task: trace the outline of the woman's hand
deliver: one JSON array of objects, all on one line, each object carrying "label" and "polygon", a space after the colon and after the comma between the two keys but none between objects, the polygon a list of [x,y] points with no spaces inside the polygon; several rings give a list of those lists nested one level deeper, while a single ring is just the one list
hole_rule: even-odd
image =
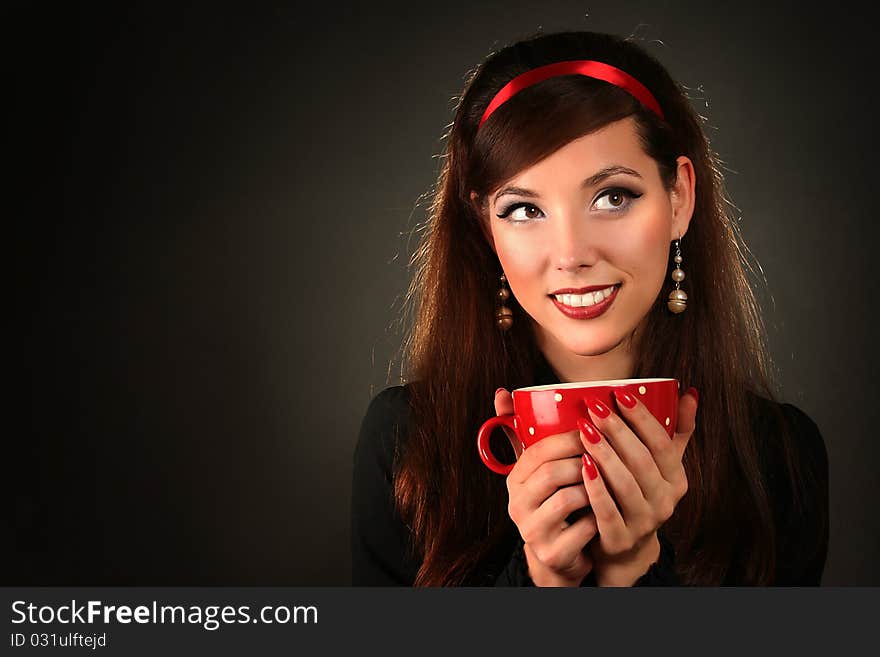
[{"label": "woman's hand", "polygon": [[631,586],[658,560],[660,548],[656,530],[673,514],[677,504],[687,491],[688,484],[682,461],[683,454],[695,427],[697,396],[695,389],[690,389],[679,401],[677,430],[671,441],[664,427],[639,400],[625,392],[615,392],[620,417],[599,400],[587,404],[590,415],[599,432],[583,419],[579,421],[581,441],[588,454],[583,457],[582,476],[598,528],[598,538],[590,547],[598,585]]},{"label": "woman's hand", "polygon": [[[536,586],[579,586],[593,566],[585,546],[596,535],[597,527],[593,514],[587,514],[570,524],[565,520],[570,514],[588,505],[587,491],[582,484],[581,457],[584,451],[577,430],[543,438],[523,452],[517,448],[518,460],[507,477],[509,497],[508,511],[525,543],[524,549],[530,576]],[[495,408],[498,415],[513,413],[512,395],[507,391],[500,388],[495,397]],[[505,428],[514,445],[518,444],[517,439]]]}]

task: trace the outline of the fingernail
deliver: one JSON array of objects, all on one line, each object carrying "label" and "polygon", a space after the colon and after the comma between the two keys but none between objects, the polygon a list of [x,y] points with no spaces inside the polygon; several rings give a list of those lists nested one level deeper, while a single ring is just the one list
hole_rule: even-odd
[{"label": "fingernail", "polygon": [[588,455],[585,452],[582,456],[582,461],[588,477],[591,480],[595,480],[598,475],[597,469]]},{"label": "fingernail", "polygon": [[626,408],[630,409],[634,408],[636,404],[636,400],[633,396],[626,392],[622,390],[614,390],[614,394],[618,402],[622,403]]},{"label": "fingernail", "polygon": [[498,395],[498,393],[506,389],[502,388],[498,388],[495,392],[493,396],[493,397]]},{"label": "fingernail", "polygon": [[585,418],[582,417],[577,419],[577,425],[581,432],[583,432],[589,442],[593,444],[599,443],[601,439],[601,435],[593,425]]},{"label": "fingernail", "polygon": [[699,394],[696,388],[692,386],[685,393],[694,396],[698,403],[699,399]]},{"label": "fingernail", "polygon": [[610,410],[604,403],[597,399],[591,399],[588,404],[588,407],[594,412],[602,418],[607,418],[610,414]]}]

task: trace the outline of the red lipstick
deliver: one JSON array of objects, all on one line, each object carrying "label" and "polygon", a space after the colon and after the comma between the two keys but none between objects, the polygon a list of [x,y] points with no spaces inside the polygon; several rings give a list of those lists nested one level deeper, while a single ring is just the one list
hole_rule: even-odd
[{"label": "red lipstick", "polygon": [[593,285],[579,288],[563,288],[550,293],[551,295],[570,294],[582,294],[599,290],[602,290],[617,284],[606,283],[608,284]]}]

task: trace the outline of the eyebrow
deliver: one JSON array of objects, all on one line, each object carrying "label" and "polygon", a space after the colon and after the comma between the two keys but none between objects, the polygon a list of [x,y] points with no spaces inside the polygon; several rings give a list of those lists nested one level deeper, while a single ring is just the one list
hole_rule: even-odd
[{"label": "eyebrow", "polygon": [[[630,168],[619,165],[612,165],[602,169],[581,182],[581,189],[596,186],[606,179],[614,175],[621,174],[627,174],[642,179],[642,176],[636,171]],[[512,194],[533,198],[540,196],[537,192],[520,187],[512,186],[508,186],[501,189],[494,197],[494,203],[503,195]]]}]

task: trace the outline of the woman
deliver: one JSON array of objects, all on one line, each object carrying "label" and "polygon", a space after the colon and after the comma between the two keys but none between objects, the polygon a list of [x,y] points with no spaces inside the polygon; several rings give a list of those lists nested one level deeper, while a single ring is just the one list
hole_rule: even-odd
[{"label": "woman", "polygon": [[[443,165],[408,296],[416,308],[414,325],[404,344],[409,383],[384,390],[370,402],[355,451],[352,503],[353,580],[355,584],[564,586],[674,584],[718,585],[819,584],[824,566],[828,536],[827,459],[823,439],[813,421],[794,406],[777,402],[759,308],[747,278],[746,249],[726,208],[720,168],[686,96],[660,63],[632,42],[611,35],[579,32],[543,35],[508,46],[485,61],[469,79],[449,133]],[[511,389],[552,382],[671,376],[681,383],[678,432],[672,441],[658,442],[659,424],[634,399],[618,398],[616,408],[592,407],[580,431],[549,437],[519,455],[507,479],[487,470],[476,455],[475,431],[491,413],[512,413]]]}]

